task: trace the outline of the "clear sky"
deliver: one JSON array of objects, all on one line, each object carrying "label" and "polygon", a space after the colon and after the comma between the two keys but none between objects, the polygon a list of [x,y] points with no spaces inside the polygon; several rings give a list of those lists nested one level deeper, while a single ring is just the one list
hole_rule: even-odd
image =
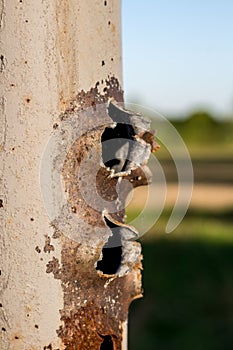
[{"label": "clear sky", "polygon": [[181,116],[194,109],[205,108],[218,115],[233,115],[233,0],[122,0],[123,66],[124,89],[127,102],[137,102],[145,106],[154,108],[168,116],[173,115]]}]

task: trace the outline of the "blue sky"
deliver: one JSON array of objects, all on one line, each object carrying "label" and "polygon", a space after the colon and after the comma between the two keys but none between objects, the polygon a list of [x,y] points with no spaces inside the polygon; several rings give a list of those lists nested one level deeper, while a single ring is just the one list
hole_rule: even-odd
[{"label": "blue sky", "polygon": [[227,116],[233,113],[233,0],[122,0],[122,25],[123,47],[123,74],[125,95],[128,102],[137,102],[145,106],[154,108],[168,116],[181,116],[196,109],[203,108],[210,110],[214,114]]}]

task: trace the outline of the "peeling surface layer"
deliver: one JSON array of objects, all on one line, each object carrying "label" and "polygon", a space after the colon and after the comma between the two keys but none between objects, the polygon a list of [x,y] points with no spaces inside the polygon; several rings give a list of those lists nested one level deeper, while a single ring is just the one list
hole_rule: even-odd
[{"label": "peeling surface layer", "polygon": [[[67,350],[104,349],[104,345],[108,344],[113,349],[118,350],[122,349],[122,338],[123,326],[127,320],[128,308],[132,300],[141,296],[141,247],[139,243],[134,242],[138,234],[134,228],[125,224],[124,202],[126,197],[133,187],[147,185],[150,181],[151,173],[145,164],[153,147],[147,138],[141,137],[150,125],[139,115],[135,115],[118,106],[118,103],[123,101],[123,93],[116,78],[112,77],[106,80],[106,88],[101,92],[98,82],[89,92],[81,91],[71,103],[67,110],[60,116],[61,124],[72,118],[83,118],[80,112],[91,108],[89,116],[93,121],[93,127],[91,131],[83,135],[73,143],[67,154],[62,171],[65,193],[73,216],[83,218],[90,240],[84,242],[80,239],[71,239],[59,228],[59,220],[53,222],[54,232],[53,240],[58,238],[62,243],[62,257],[60,261],[54,257],[48,262],[46,271],[61,281],[64,295],[64,308],[60,311],[62,324],[57,332]],[[119,147],[122,151],[115,150],[111,156],[115,160],[123,158],[122,165],[114,168],[114,164],[107,163],[104,154],[104,142],[110,142],[117,135],[125,141]],[[89,176],[93,171],[97,163],[98,168],[94,179],[96,193],[108,206],[104,207],[95,202],[90,204],[87,200],[88,189],[91,185]],[[103,125],[94,129],[97,107],[103,103]],[[53,245],[49,237],[46,237],[46,244],[44,249],[52,253]],[[80,174],[84,159],[88,159],[86,171]],[[101,236],[104,228],[107,235]],[[96,147],[96,153],[90,153]],[[81,229],[86,230],[84,224]]]},{"label": "peeling surface layer", "polygon": [[[72,323],[68,323],[67,318],[79,312],[78,295],[72,293],[77,286],[71,276],[76,276],[79,282],[83,279],[101,278],[96,269],[97,261],[101,259],[102,249],[111,232],[96,209],[95,227],[90,232],[85,231],[87,216],[82,226],[74,226],[74,230],[81,231],[95,242],[95,250],[82,242],[74,241],[78,246],[77,254],[72,253],[72,239],[64,235],[66,230],[53,230],[52,221],[46,210],[41,194],[39,174],[41,161],[47,143],[54,131],[59,129],[66,119],[64,111],[68,112],[68,118],[86,106],[94,106],[101,101],[106,102],[110,96],[119,101],[123,101],[123,93],[120,87],[121,75],[121,48],[120,1],[110,0],[106,2],[97,0],[65,1],[33,1],[20,0],[14,1],[0,0],[0,73],[1,79],[0,106],[1,112],[0,127],[0,162],[0,219],[1,223],[0,258],[1,263],[0,278],[1,289],[0,310],[0,350],[7,350],[64,350],[65,347],[82,348],[77,333],[72,333]],[[110,329],[98,327],[99,331],[92,335],[98,344],[98,348],[108,341],[117,342]],[[70,204],[76,204],[72,186],[67,184],[67,195],[69,207],[74,216],[76,208]],[[91,261],[87,265],[90,274],[86,274],[84,255]],[[117,191],[112,196],[106,193],[106,200],[116,200]],[[110,188],[117,180],[107,180],[106,187]],[[104,230],[105,234],[96,241],[98,230]],[[99,303],[94,301],[93,310],[101,310]],[[77,272],[76,267],[80,259],[83,269]],[[87,298],[82,297],[81,304],[85,308]],[[64,321],[61,321],[60,310],[64,310]],[[69,333],[72,345],[66,342]],[[67,165],[71,157],[72,149],[67,158]],[[70,282],[63,276],[67,271]],[[98,192],[103,196],[101,185]],[[52,198],[51,207],[57,199]],[[103,281],[112,279],[104,276]],[[96,133],[95,138],[98,145],[98,138]],[[70,251],[71,258],[66,257]],[[62,180],[66,184],[65,175]],[[74,97],[79,90],[78,97]]]}]

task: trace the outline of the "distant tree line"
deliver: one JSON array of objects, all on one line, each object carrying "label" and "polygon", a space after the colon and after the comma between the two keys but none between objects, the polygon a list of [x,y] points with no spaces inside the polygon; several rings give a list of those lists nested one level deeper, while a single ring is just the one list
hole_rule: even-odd
[{"label": "distant tree line", "polygon": [[215,146],[218,144],[224,144],[233,143],[233,119],[217,119],[212,116],[209,112],[200,110],[189,115],[187,118],[183,119],[170,120],[182,137],[187,144],[194,144],[198,143],[205,144],[212,144]]}]

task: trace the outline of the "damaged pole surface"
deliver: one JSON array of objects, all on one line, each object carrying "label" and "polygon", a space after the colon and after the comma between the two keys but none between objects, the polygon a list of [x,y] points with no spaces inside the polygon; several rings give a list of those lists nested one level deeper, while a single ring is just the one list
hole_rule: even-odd
[{"label": "damaged pole surface", "polygon": [[[24,1],[2,0],[0,6],[0,76],[1,82],[0,105],[1,112],[0,127],[0,221],[1,225],[0,258],[0,350],[44,350],[127,349],[127,317],[129,305],[133,299],[141,296],[141,246],[135,240],[138,232],[124,224],[124,200],[131,188],[149,182],[149,172],[144,163],[152,146],[145,135],[146,122],[136,116],[141,121],[138,127],[134,116],[126,111],[121,104],[123,100],[121,69],[121,6],[119,0]],[[127,140],[118,146],[105,147],[113,138]],[[122,151],[127,153],[128,161],[122,161]],[[112,149],[109,155],[106,149]]]}]

